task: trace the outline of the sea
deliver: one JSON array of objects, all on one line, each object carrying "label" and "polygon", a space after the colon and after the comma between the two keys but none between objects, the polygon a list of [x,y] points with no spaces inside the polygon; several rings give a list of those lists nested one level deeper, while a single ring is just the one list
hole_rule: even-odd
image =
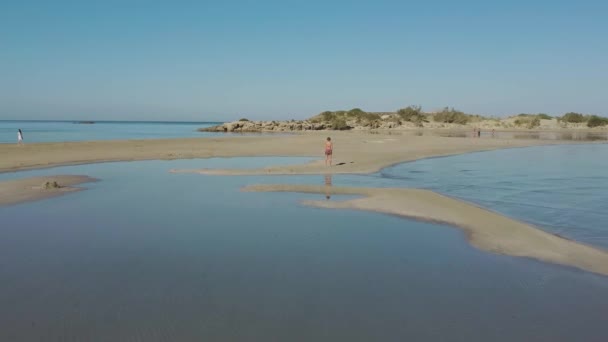
[{"label": "sea", "polygon": [[0,143],[17,143],[17,130],[22,129],[25,143],[32,142],[58,142],[81,141],[112,140],[143,139],[184,138],[212,136],[220,133],[206,132],[198,132],[197,129],[213,126],[222,122],[174,122],[144,121],[95,121],[91,122],[69,121],[0,121]]},{"label": "sea", "polygon": [[[471,247],[460,228],[370,212],[313,208],[301,204],[308,199],[343,201],[353,197],[318,194],[241,192],[249,184],[327,184],[326,176],[219,176],[168,173],[173,168],[250,168],[301,163],[312,159],[256,157],[107,163],[72,166],[0,174],[0,180],[59,174],[83,174],[100,180],[82,185],[86,190],[51,199],[0,208],[0,341],[607,341],[608,277],[527,258],[493,254]],[[471,202],[548,231],[608,250],[608,144],[578,144],[509,149],[426,159],[396,165],[369,175],[332,175],[330,182],[334,186],[410,187],[429,189]]]},{"label": "sea", "polygon": [[[58,142],[81,141],[115,140],[154,139],[204,137],[235,134],[233,135],[257,135],[266,133],[232,133],[198,132],[197,129],[218,125],[223,122],[138,121],[30,121],[24,120],[18,121],[0,120],[0,143],[17,143],[17,130],[22,129],[25,143],[34,142]],[[588,141],[608,140],[608,131],[515,131],[502,131],[494,132],[487,130],[481,133],[482,138],[490,137],[516,139],[561,140]],[[461,138],[471,136],[472,132],[468,130],[457,129],[453,130],[421,130],[393,131],[387,133],[396,135],[437,136]],[[269,133],[273,134],[290,134],[288,133]]]}]

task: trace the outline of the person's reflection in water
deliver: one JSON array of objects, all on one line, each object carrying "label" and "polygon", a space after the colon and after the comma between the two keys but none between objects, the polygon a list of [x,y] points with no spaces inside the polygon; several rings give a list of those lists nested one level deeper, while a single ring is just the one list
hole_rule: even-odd
[{"label": "person's reflection in water", "polygon": [[332,175],[330,174],[325,174],[325,195],[327,200],[329,200],[331,197],[331,193],[332,179]]}]

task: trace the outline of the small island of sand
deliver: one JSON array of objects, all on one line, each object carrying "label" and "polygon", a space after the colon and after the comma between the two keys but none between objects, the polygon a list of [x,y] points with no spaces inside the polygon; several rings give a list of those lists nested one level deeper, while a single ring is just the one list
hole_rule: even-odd
[{"label": "small island of sand", "polygon": [[23,179],[4,181],[0,182],[0,206],[10,205],[60,196],[69,193],[82,190],[84,189],[74,186],[84,183],[96,181],[96,179],[80,175],[59,175],[55,176],[36,177]]},{"label": "small island of sand", "polygon": [[[608,252],[551,234],[527,224],[509,218],[474,205],[426,190],[415,189],[335,187],[331,189],[331,194],[354,195],[361,195],[365,197],[344,201],[307,201],[303,204],[324,208],[336,208],[372,211],[452,225],[463,229],[472,245],[482,250],[495,253],[521,257],[527,257],[543,261],[574,267],[599,274],[608,275]],[[321,186],[307,185],[254,185],[243,188],[244,191],[285,192],[317,193],[324,194],[328,190]]]}]

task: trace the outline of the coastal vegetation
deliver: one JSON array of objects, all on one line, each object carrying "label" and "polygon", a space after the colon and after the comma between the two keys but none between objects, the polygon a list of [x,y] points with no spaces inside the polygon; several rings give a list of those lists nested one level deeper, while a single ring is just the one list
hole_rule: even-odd
[{"label": "coastal vegetation", "polygon": [[587,126],[590,128],[597,127],[599,127],[608,125],[608,118],[596,116],[597,115],[593,115],[591,116],[590,116],[587,122]]},{"label": "coastal vegetation", "polygon": [[318,115],[309,119],[310,122],[315,123],[324,123],[333,130],[347,130],[353,128],[348,122],[352,122],[355,124],[368,125],[372,126],[377,125],[381,118],[380,114],[374,113],[366,112],[359,108],[355,108],[350,110],[325,111]]},{"label": "coastal vegetation", "polygon": [[543,113],[533,114],[521,113],[516,116],[518,117],[535,117],[541,120],[552,120],[553,118],[553,117],[547,114]]},{"label": "coastal vegetation", "polygon": [[579,113],[572,112],[570,112],[565,114],[558,120],[569,123],[582,123],[587,121],[588,119],[589,118],[584,115]]},{"label": "coastal vegetation", "polygon": [[445,107],[442,111],[434,113],[424,113],[421,106],[412,105],[398,110],[396,112],[382,113],[366,112],[359,108],[355,108],[350,110],[326,111],[310,119],[311,122],[328,122],[332,124],[338,123],[342,120],[349,121],[353,120],[356,124],[369,124],[373,127],[381,121],[388,121],[396,123],[409,122],[419,125],[425,122],[430,122],[430,118],[436,122],[445,123],[466,124],[470,122],[478,121],[485,118],[478,115],[467,114],[453,108]]},{"label": "coastal vegetation", "polygon": [[608,126],[608,118],[571,112],[565,114],[561,116],[554,116],[544,113],[521,113],[505,118],[490,117],[473,114],[469,114],[451,107],[446,107],[438,111],[426,112],[418,105],[411,105],[392,112],[368,112],[360,108],[355,108],[348,110],[324,111],[308,119],[302,120],[268,121],[251,121],[245,118],[216,126],[199,129],[200,131],[225,132],[298,131],[325,130],[367,130],[437,128],[454,129],[464,128],[468,126],[483,129],[530,129],[599,128]]},{"label": "coastal vegetation", "polygon": [[548,114],[543,113],[539,113],[538,115],[537,113],[537,117],[542,120],[549,120],[553,119],[553,117],[548,115]]},{"label": "coastal vegetation", "polygon": [[573,112],[569,112],[560,117],[553,117],[543,113],[535,114],[528,114],[524,113],[518,114],[513,122],[515,126],[524,127],[531,129],[541,127],[541,120],[553,120],[555,119],[562,124],[561,127],[568,128],[568,124],[577,125],[585,124],[589,128],[608,126],[608,118],[602,117],[595,115],[589,115]]},{"label": "coastal vegetation", "polygon": [[397,112],[398,116],[403,120],[407,122],[411,122],[419,126],[422,126],[423,122],[428,122],[427,116],[422,110],[422,106],[408,106],[408,107],[400,109]]},{"label": "coastal vegetation", "polygon": [[557,119],[564,123],[581,124],[586,123],[586,126],[590,128],[608,126],[608,118],[602,117],[595,115],[586,115],[579,113],[574,112],[570,112],[565,114],[560,118]]},{"label": "coastal vegetation", "polygon": [[464,112],[456,110],[452,108],[445,107],[442,111],[435,113],[433,116],[434,121],[444,123],[453,123],[463,125],[468,123],[478,118],[477,116],[466,114]]},{"label": "coastal vegetation", "polygon": [[529,129],[538,128],[541,124],[542,115],[547,115],[545,114],[540,114],[536,115],[532,114],[519,114],[513,123],[517,126],[521,127],[525,127]]}]

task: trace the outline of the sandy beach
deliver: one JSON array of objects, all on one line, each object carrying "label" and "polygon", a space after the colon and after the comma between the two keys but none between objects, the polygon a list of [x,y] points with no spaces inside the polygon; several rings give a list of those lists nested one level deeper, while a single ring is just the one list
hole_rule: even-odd
[{"label": "sandy beach", "polygon": [[[459,138],[389,134],[373,134],[365,132],[335,132],[331,131],[288,135],[232,136],[212,138],[146,140],[102,141],[53,143],[34,143],[21,146],[9,144],[0,144],[0,172],[7,172],[57,166],[116,161],[157,160],[222,157],[269,156],[295,156],[323,158],[323,142],[326,136],[331,136],[334,142],[334,165],[329,172],[336,173],[369,173],[397,163],[424,158],[498,149],[575,142],[525,139]],[[212,171],[226,174],[249,173],[286,174],[326,172],[323,161],[313,163],[281,167],[269,167],[262,170],[232,171]],[[188,170],[198,172],[202,170]]]},{"label": "sandy beach", "polygon": [[86,176],[76,175],[57,175],[55,176],[35,177],[31,178],[6,181],[0,182],[0,206],[9,205],[32,201],[40,200],[59,196],[73,192],[83,190],[83,188],[74,186],[84,183],[95,181],[95,179]]}]

